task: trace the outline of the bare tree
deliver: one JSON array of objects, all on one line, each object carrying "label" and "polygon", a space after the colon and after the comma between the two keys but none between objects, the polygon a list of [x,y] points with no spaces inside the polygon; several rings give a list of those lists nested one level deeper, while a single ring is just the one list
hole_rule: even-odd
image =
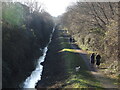
[{"label": "bare tree", "polygon": [[24,2],[25,6],[26,5],[30,8],[30,12],[36,11],[41,12],[43,8],[41,7],[43,6],[42,3],[38,2],[35,0],[31,0],[27,2]]}]

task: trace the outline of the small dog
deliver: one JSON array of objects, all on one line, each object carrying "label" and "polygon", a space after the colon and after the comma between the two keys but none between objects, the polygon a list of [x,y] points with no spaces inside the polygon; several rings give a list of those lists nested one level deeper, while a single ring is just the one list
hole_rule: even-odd
[{"label": "small dog", "polygon": [[80,66],[79,66],[75,68],[75,69],[77,73],[80,69]]}]

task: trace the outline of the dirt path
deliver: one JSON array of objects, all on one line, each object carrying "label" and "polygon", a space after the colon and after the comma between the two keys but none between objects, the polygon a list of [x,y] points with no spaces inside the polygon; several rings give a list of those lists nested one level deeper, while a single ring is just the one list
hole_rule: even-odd
[{"label": "dirt path", "polygon": [[[103,87],[103,88],[114,88],[115,89],[115,88],[118,88],[118,86],[113,84],[113,82],[112,83],[110,79],[107,78],[104,74],[101,73],[95,66],[93,67],[90,66],[89,59],[88,59],[86,54],[82,54],[81,52],[80,55],[83,59],[86,64],[89,70],[89,69],[93,76],[96,78],[97,80],[100,81]],[[71,48],[73,48],[73,49],[78,49],[78,47],[75,44],[71,44]],[[79,49],[80,49],[80,48]]]},{"label": "dirt path", "polygon": [[[41,78],[42,78],[38,83],[36,87],[38,88],[36,89],[45,88],[60,88],[64,85],[65,81],[68,77],[66,71],[64,64],[65,65],[64,59],[63,61],[62,56],[63,55],[57,52],[60,51],[62,49],[60,45],[60,43],[58,39],[58,31],[56,30],[53,36],[53,38],[51,44],[49,45],[49,49],[47,55],[45,59],[45,62],[43,64],[43,73]],[[86,64],[89,70],[96,79],[96,80],[100,81],[103,87],[106,88],[116,88],[117,86],[112,84],[112,82],[108,79],[95,68],[91,68],[90,63],[88,61],[87,55],[85,54],[80,54],[81,58],[82,57]],[[75,45],[76,44],[71,44],[71,48],[77,49],[81,49]],[[68,40],[67,44],[69,42]],[[65,34],[64,37],[65,39]],[[66,38],[68,38],[67,36]]]}]

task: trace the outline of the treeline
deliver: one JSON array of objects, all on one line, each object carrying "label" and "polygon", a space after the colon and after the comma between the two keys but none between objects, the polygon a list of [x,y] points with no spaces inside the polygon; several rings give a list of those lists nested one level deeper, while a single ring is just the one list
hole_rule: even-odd
[{"label": "treeline", "polygon": [[110,68],[107,72],[111,74],[119,74],[115,72],[118,72],[118,34],[118,21],[119,13],[118,9],[119,3],[117,2],[78,2],[68,7],[66,13],[62,16],[61,17],[62,28],[66,29],[72,37],[74,37],[77,42],[77,43],[81,48],[91,50],[99,53],[102,57],[102,62],[104,62],[107,68]]},{"label": "treeline", "polygon": [[54,26],[54,23],[51,16],[46,12],[43,10],[39,11],[38,9],[33,9],[31,12],[31,9],[29,5],[27,3],[27,5],[16,2],[3,2],[2,5],[2,84],[3,88],[19,88],[25,80],[31,73],[35,68],[37,59],[42,55],[42,51],[40,51],[40,48],[42,48],[46,46],[49,40],[49,38]]}]

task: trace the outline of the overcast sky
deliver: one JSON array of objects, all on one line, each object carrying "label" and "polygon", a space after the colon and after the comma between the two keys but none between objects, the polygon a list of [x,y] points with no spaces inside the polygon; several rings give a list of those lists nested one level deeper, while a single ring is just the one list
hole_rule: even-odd
[{"label": "overcast sky", "polygon": [[42,2],[45,7],[46,11],[48,11],[52,16],[56,16],[60,15],[65,12],[67,6],[71,5],[72,3],[78,1],[76,0],[39,0],[39,2]]},{"label": "overcast sky", "polygon": [[[42,3],[46,11],[52,15],[52,16],[56,16],[60,15],[65,12],[67,6],[68,6],[77,1],[87,1],[91,2],[95,1],[93,2],[97,1],[96,2],[100,1],[104,2],[103,1],[107,2],[110,1],[117,1],[115,2],[119,1],[120,1],[120,0],[11,0],[14,1],[28,1],[26,2],[31,1],[41,2],[39,3],[41,4]],[[9,0],[5,0],[3,1],[7,1]]]},{"label": "overcast sky", "polygon": [[20,2],[24,3],[25,2],[39,2],[40,6],[42,3],[42,8],[43,6],[45,10],[53,16],[58,17],[56,16],[60,15],[65,12],[65,11],[67,7],[68,6],[72,4],[77,1],[79,0],[4,0],[2,1],[7,1]]}]

